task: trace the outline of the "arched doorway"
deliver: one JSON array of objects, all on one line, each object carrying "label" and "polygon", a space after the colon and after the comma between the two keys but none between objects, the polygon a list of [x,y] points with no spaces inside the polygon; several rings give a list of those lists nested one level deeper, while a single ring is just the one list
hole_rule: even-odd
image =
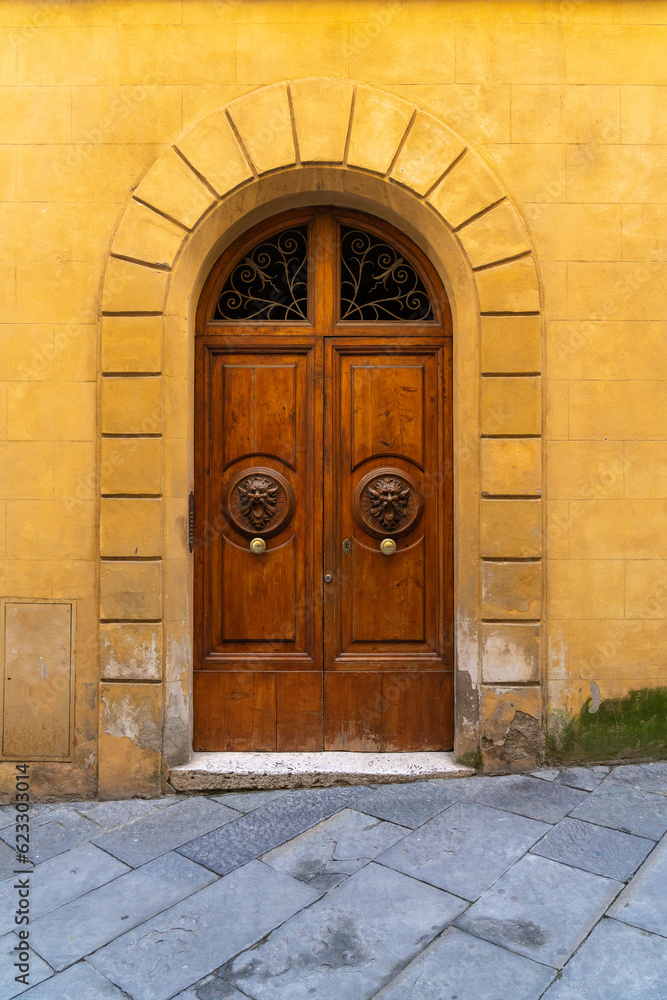
[{"label": "arched doorway", "polygon": [[194,748],[198,750],[445,750],[453,745],[453,603],[451,313],[440,279],[422,252],[403,234],[377,218],[338,208],[320,207],[276,215],[240,237],[214,265],[201,294],[196,319],[195,468]]}]

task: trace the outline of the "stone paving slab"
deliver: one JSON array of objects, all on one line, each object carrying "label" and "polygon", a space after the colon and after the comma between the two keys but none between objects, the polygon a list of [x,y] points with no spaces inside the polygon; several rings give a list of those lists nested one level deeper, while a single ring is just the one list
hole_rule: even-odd
[{"label": "stone paving slab", "polygon": [[638,869],[655,845],[653,841],[631,835],[615,830],[568,817],[563,820],[555,827],[533,848],[531,852],[581,869],[625,882]]},{"label": "stone paving slab", "polygon": [[[47,812],[42,818],[42,822],[31,822],[31,837],[29,855],[33,863],[37,864],[91,840],[99,835],[99,827],[84,817],[65,807]],[[11,825],[0,833],[1,838],[13,845],[16,838]]]},{"label": "stone paving slab", "polygon": [[285,790],[269,790],[253,792],[251,791],[241,792],[230,792],[219,795],[209,796],[215,801],[219,802],[244,814],[266,804],[271,801],[280,797],[286,794]]},{"label": "stone paving slab", "polygon": [[236,819],[223,827],[196,839],[180,848],[182,854],[222,875],[226,874],[298,835],[352,803],[367,790],[357,786],[301,790],[288,793]]},{"label": "stone paving slab", "polygon": [[656,847],[631,881],[609,909],[608,915],[650,932],[654,932],[667,937],[667,838]]},{"label": "stone paving slab", "polygon": [[14,848],[5,843],[0,842],[0,880],[8,879],[13,873],[17,866],[16,861],[16,852]]},{"label": "stone paving slab", "polygon": [[664,938],[646,933],[612,919],[604,919],[593,931],[563,971],[561,979],[557,981],[546,991],[543,1000],[664,1000],[667,995],[667,946]]},{"label": "stone paving slab", "polygon": [[417,828],[443,811],[464,795],[470,784],[465,778],[458,781],[439,780],[386,785],[372,791],[355,803],[355,808],[369,814],[405,827]]},{"label": "stone paving slab", "polygon": [[127,995],[110,982],[86,962],[79,963],[33,987],[26,993],[21,995],[28,1000],[127,1000]]},{"label": "stone paving slab", "polygon": [[598,788],[575,808],[570,816],[639,836],[657,840],[667,832],[667,797],[653,793],[641,791],[630,786],[609,781]]},{"label": "stone paving slab", "polygon": [[494,882],[540,838],[551,829],[547,824],[490,808],[475,802],[460,801],[418,829],[377,858],[379,863],[439,887],[469,900],[474,900]]},{"label": "stone paving slab", "polygon": [[31,942],[36,950],[55,970],[59,971],[97,950],[120,935],[208,885],[217,878],[214,874],[172,851],[52,912],[31,924]]},{"label": "stone paving slab", "polygon": [[248,995],[242,993],[229,983],[215,975],[211,975],[178,995],[174,1000],[248,1000]]},{"label": "stone paving slab", "polygon": [[608,780],[630,785],[641,790],[667,795],[667,760],[653,763],[637,765],[623,765],[613,768]]},{"label": "stone paving slab", "polygon": [[555,824],[587,797],[584,791],[560,785],[556,782],[547,782],[524,775],[508,775],[495,777],[478,777],[470,782],[468,797],[473,800],[495,808],[523,815],[532,819]]},{"label": "stone paving slab", "polygon": [[403,838],[409,832],[406,828],[394,825],[356,811],[346,809],[281,846],[269,852],[262,857],[263,862],[321,891],[328,891],[372,861],[375,857]]},{"label": "stone paving slab", "polygon": [[557,783],[587,791],[591,791],[596,788],[605,777],[608,772],[608,768],[602,769],[598,769],[583,767],[570,767],[562,770],[557,777]]},{"label": "stone paving slab", "polygon": [[126,825],[145,816],[156,812],[170,803],[170,799],[156,800],[131,799],[133,800],[124,800],[100,802],[74,803],[71,807],[77,812],[98,825],[106,831],[110,831]]},{"label": "stone paving slab", "polygon": [[221,963],[249,947],[319,896],[314,890],[258,861],[253,862],[208,886],[107,945],[88,959],[95,968],[125,990],[135,1000],[167,1000],[209,974]]},{"label": "stone paving slab", "polygon": [[0,938],[0,999],[5,1000],[10,1000],[14,997],[24,994],[28,989],[46,979],[53,974],[48,965],[37,955],[33,951],[30,955],[30,977],[28,986],[16,982],[15,977],[20,973],[13,964],[17,961],[15,948],[21,942],[15,933],[11,933]]},{"label": "stone paving slab", "polygon": [[219,971],[221,975],[255,1000],[367,1000],[425,945],[460,913],[466,903],[449,894],[371,863],[312,906],[290,919],[256,947],[235,958]]},{"label": "stone paving slab", "polygon": [[239,814],[225,806],[203,797],[190,797],[163,810],[134,821],[128,825],[96,838],[94,843],[133,867],[137,867],[160,855],[172,850],[237,818]]},{"label": "stone paving slab", "polygon": [[430,945],[395,979],[375,996],[374,1000],[444,1000],[454,996],[458,1000],[500,1000],[501,996],[513,1000],[536,1000],[554,979],[556,971],[453,927],[447,930]]},{"label": "stone paving slab", "polygon": [[[35,867],[29,876],[30,902],[30,915],[33,920],[110,881],[129,871],[128,866],[91,844],[87,843],[50,859]],[[14,914],[17,897],[15,886],[16,880],[26,876],[14,876],[0,884],[0,936],[15,929]]]},{"label": "stone paving slab", "polygon": [[539,962],[559,969],[564,965],[607,908],[621,887],[621,883],[528,853],[456,921],[457,926],[487,940]]}]

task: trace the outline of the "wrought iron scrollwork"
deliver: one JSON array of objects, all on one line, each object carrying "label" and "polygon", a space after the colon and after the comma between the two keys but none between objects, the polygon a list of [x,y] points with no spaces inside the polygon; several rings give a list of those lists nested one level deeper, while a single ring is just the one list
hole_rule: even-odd
[{"label": "wrought iron scrollwork", "polygon": [[308,319],[307,297],[308,227],[304,225],[289,228],[262,240],[235,267],[227,279],[218,299],[214,315],[216,320],[277,321],[303,321]]},{"label": "wrought iron scrollwork", "polygon": [[341,226],[341,321],[434,321],[434,315],[432,305],[423,282],[413,266],[393,247],[373,234],[359,229]]}]

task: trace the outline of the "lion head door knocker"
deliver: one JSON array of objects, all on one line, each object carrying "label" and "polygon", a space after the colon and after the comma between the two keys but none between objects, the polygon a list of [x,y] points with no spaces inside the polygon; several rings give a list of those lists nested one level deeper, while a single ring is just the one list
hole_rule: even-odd
[{"label": "lion head door knocker", "polygon": [[364,530],[377,537],[399,537],[406,534],[414,528],[420,519],[423,511],[423,495],[417,482],[409,475],[397,469],[385,468],[364,476],[355,489],[353,501],[353,509],[356,520]]},{"label": "lion head door knocker", "polygon": [[223,512],[233,528],[247,537],[268,537],[277,533],[285,528],[293,516],[295,501],[294,491],[288,481],[279,473],[271,469],[263,468],[254,468],[238,474],[232,479],[226,491]]}]

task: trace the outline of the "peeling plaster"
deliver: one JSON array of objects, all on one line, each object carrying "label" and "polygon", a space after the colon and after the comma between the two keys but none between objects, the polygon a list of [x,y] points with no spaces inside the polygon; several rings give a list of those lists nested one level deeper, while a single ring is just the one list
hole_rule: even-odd
[{"label": "peeling plaster", "polygon": [[145,702],[138,701],[135,695],[126,694],[122,698],[111,700],[103,695],[102,699],[104,706],[103,729],[106,734],[120,739],[127,738],[136,746],[142,749],[160,751],[160,725],[147,717]]}]

